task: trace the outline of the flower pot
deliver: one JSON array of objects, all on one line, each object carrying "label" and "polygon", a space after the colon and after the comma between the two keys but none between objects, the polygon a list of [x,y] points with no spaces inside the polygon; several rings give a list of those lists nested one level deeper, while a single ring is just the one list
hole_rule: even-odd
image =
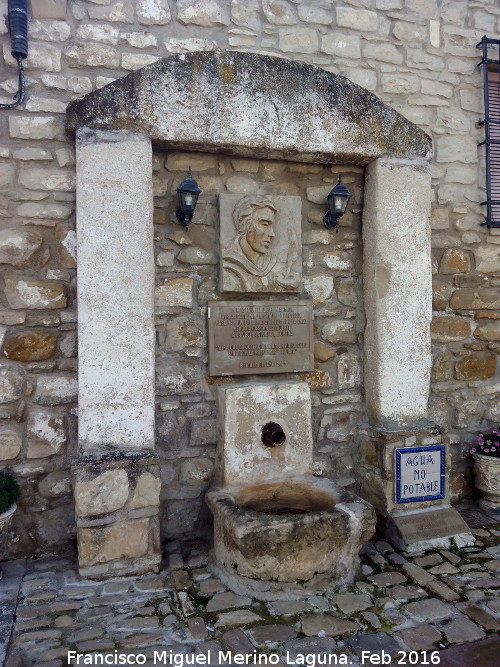
[{"label": "flower pot", "polygon": [[9,529],[11,519],[17,508],[17,504],[13,504],[10,508],[0,515],[0,532]]},{"label": "flower pot", "polygon": [[494,457],[476,453],[472,454],[474,462],[475,484],[478,489],[482,492],[483,497],[479,502],[479,506],[489,515],[500,520],[500,457]]}]

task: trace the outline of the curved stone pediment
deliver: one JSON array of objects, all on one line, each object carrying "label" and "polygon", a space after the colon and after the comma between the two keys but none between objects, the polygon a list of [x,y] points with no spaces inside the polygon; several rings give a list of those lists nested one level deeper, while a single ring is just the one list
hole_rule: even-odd
[{"label": "curved stone pediment", "polygon": [[343,77],[307,64],[254,53],[215,51],[176,55],[160,60],[126,76],[70,104],[67,111],[67,129],[72,134],[79,127],[112,130],[122,130],[149,135],[154,142],[165,147],[320,163],[366,164],[384,154],[405,158],[430,158],[431,138],[404,117],[383,103],[373,94]]}]

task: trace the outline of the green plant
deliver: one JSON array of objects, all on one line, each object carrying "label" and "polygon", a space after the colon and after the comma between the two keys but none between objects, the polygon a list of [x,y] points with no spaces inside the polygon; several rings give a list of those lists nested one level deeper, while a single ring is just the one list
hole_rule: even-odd
[{"label": "green plant", "polygon": [[500,457],[500,429],[493,429],[489,432],[479,433],[476,442],[471,441],[467,444],[471,447],[470,452],[474,454],[475,453],[491,457]]},{"label": "green plant", "polygon": [[0,470],[0,514],[4,513],[14,505],[20,496],[20,489],[18,484],[14,477],[8,473]]}]

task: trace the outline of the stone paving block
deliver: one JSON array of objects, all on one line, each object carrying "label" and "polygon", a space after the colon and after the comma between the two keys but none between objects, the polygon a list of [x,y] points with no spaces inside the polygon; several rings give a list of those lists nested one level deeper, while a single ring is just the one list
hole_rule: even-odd
[{"label": "stone paving block", "polygon": [[77,652],[101,651],[114,649],[115,647],[114,641],[104,638],[102,639],[91,640],[84,642],[82,642],[76,645]]},{"label": "stone paving block", "polygon": [[101,595],[106,595],[123,594],[127,592],[130,587],[130,582],[126,581],[118,581],[116,582],[112,582],[106,583],[102,586]]},{"label": "stone paving block", "polygon": [[16,637],[16,641],[23,643],[26,643],[32,641],[39,641],[55,639],[60,639],[62,634],[62,630],[51,629],[39,631],[25,633],[21,634]]},{"label": "stone paving block", "polygon": [[419,566],[412,563],[407,563],[402,566],[403,571],[407,573],[410,578],[414,580],[419,586],[423,586],[434,579],[433,575],[428,572]]},{"label": "stone paving block", "polygon": [[444,582],[435,580],[430,582],[426,586],[426,590],[432,595],[434,595],[448,602],[452,602],[459,599],[459,595],[445,584]]},{"label": "stone paving block", "polygon": [[64,596],[76,599],[84,599],[95,595],[96,591],[95,587],[83,586],[73,586],[65,589],[63,593]]},{"label": "stone paving block", "polygon": [[157,634],[150,634],[140,634],[134,635],[130,637],[124,638],[120,638],[120,644],[125,648],[135,648],[148,647],[155,643],[162,644],[165,640],[164,635],[159,633]]},{"label": "stone paving block", "polygon": [[220,651],[222,650],[221,644],[217,641],[213,640],[212,641],[206,642],[198,646],[195,651],[196,655],[207,655],[210,651],[214,656],[218,656]]},{"label": "stone paving block", "polygon": [[386,555],[394,552],[393,548],[388,542],[384,541],[378,541],[374,543],[376,548],[382,555]]},{"label": "stone paving block", "polygon": [[361,615],[373,628],[378,629],[382,626],[379,619],[375,613],[371,612],[365,612],[367,611],[361,613]]},{"label": "stone paving block", "polygon": [[147,592],[164,590],[165,586],[165,576],[156,576],[154,577],[148,577],[134,583],[134,586],[137,591],[142,591]]},{"label": "stone paving block", "polygon": [[119,595],[112,595],[114,596],[99,597],[101,596],[89,598],[87,601],[87,605],[92,608],[93,607],[98,607],[107,605],[112,604],[118,604],[123,603],[123,597]]},{"label": "stone paving block", "polygon": [[211,612],[241,607],[250,606],[253,600],[250,597],[237,595],[231,592],[216,594],[207,604],[206,611]]},{"label": "stone paving block", "polygon": [[370,576],[368,578],[372,583],[379,587],[384,587],[403,583],[407,580],[405,576],[399,572],[384,572],[379,574]]},{"label": "stone paving block", "polygon": [[445,558],[450,562],[455,565],[459,563],[461,559],[455,554],[447,550],[444,550],[440,551],[441,555]]},{"label": "stone paving block", "polygon": [[322,596],[318,595],[313,595],[308,598],[308,602],[309,602],[317,609],[322,611],[326,611],[330,608],[330,604],[328,599]]},{"label": "stone paving block", "polygon": [[465,643],[439,652],[439,656],[440,660],[439,667],[491,667],[498,662],[498,646],[499,642],[498,637],[494,637],[486,638],[480,641],[472,643]]},{"label": "stone paving block", "polygon": [[74,622],[71,616],[67,615],[62,615],[57,617],[54,621],[54,625],[57,627],[66,628],[72,625],[73,625]]},{"label": "stone paving block", "polygon": [[20,653],[14,653],[7,657],[4,667],[24,667],[25,663],[23,657]]},{"label": "stone paving block", "polygon": [[365,594],[341,594],[333,596],[333,600],[342,612],[347,615],[352,614],[353,612],[365,610],[374,605],[369,595]]},{"label": "stone paving block", "polygon": [[244,625],[248,623],[254,623],[262,620],[262,618],[253,612],[246,610],[239,610],[237,611],[227,612],[220,615],[215,625],[216,628],[234,625]]},{"label": "stone paving block", "polygon": [[[307,638],[295,639],[286,643],[284,648],[287,652],[289,659],[295,661],[296,663],[298,655],[306,656],[313,655],[311,656],[329,655],[336,647],[336,641],[332,638],[327,638],[309,637]],[[320,664],[318,658],[318,664]]]},{"label": "stone paving block", "polygon": [[398,608],[390,607],[385,609],[383,614],[381,616],[382,619],[384,619],[393,626],[399,626],[407,623],[407,618],[401,614]]},{"label": "stone paving block", "polygon": [[470,581],[470,585],[477,588],[485,588],[496,589],[500,588],[500,578],[486,578],[482,579],[479,579],[475,581]]},{"label": "stone paving block", "polygon": [[39,590],[29,594],[24,600],[29,604],[43,602],[48,602],[52,600],[57,596],[57,592],[53,590]]},{"label": "stone paving block", "polygon": [[412,650],[433,650],[435,642],[442,640],[441,639],[441,634],[433,625],[424,625],[411,628],[409,628],[398,631],[395,635],[396,637],[400,638],[407,647]]},{"label": "stone paving block", "polygon": [[182,613],[185,618],[195,613],[195,608],[193,602],[190,597],[188,593],[184,591],[180,591],[177,596]]},{"label": "stone paving block", "polygon": [[406,586],[398,585],[388,589],[387,594],[391,597],[395,599],[416,599],[424,597],[427,597],[427,593],[421,588],[416,586]]},{"label": "stone paving block", "polygon": [[288,641],[297,637],[297,632],[291,627],[287,625],[273,624],[271,625],[264,625],[253,627],[250,632],[256,644],[261,645],[268,643],[283,642]]},{"label": "stone paving block", "polygon": [[500,623],[496,620],[484,609],[478,605],[467,603],[458,603],[456,608],[480,625],[487,631],[494,631],[498,632],[500,629]]},{"label": "stone paving block", "polygon": [[188,626],[191,637],[195,640],[199,640],[203,639],[207,636],[208,632],[206,628],[205,622],[203,618],[200,617],[188,618]]},{"label": "stone paving block", "polygon": [[500,598],[494,598],[496,599],[485,600],[486,606],[492,611],[496,613],[500,613]]},{"label": "stone paving block", "polygon": [[451,622],[443,626],[442,629],[447,639],[451,643],[460,643],[478,640],[484,638],[485,634],[483,630],[469,619],[462,615],[456,618],[453,618]]},{"label": "stone paving block", "polygon": [[15,628],[16,632],[22,632],[28,630],[45,627],[52,624],[52,618],[49,616],[43,616],[37,618],[25,621],[20,621],[18,620],[15,624]]},{"label": "stone paving block", "polygon": [[293,615],[306,611],[311,609],[312,604],[307,600],[274,600],[271,604],[272,608],[278,616]]},{"label": "stone paving block", "polygon": [[447,605],[435,598],[430,598],[419,601],[410,603],[406,605],[406,611],[419,620],[425,622],[433,622],[443,620],[450,617],[453,612],[453,608]]},{"label": "stone paving block", "polygon": [[81,609],[77,612],[76,617],[79,621],[94,621],[97,619],[102,619],[112,615],[116,612],[112,607],[106,606],[107,607],[87,608]]},{"label": "stone paving block", "polygon": [[177,553],[174,553],[169,555],[168,562],[168,569],[171,570],[175,570],[182,569],[183,565],[183,558],[181,554]]},{"label": "stone paving block", "polygon": [[193,552],[188,559],[187,566],[190,568],[200,568],[206,565],[208,559],[207,554],[203,553],[197,553]]},{"label": "stone paving block", "polygon": [[395,656],[401,650],[401,646],[397,643],[393,637],[383,632],[373,633],[375,634],[361,635],[357,635],[348,639],[344,642],[346,646],[350,648],[358,657],[361,657],[363,651],[367,651],[373,654],[381,655],[382,651]]},{"label": "stone paving block", "polygon": [[404,557],[397,553],[390,553],[392,554],[388,554],[387,559],[392,563],[396,565],[402,565],[406,563],[407,561]]},{"label": "stone paving block", "polygon": [[67,649],[62,647],[51,649],[41,652],[37,657],[42,661],[50,661],[59,658],[63,659],[67,659]]},{"label": "stone paving block", "polygon": [[201,594],[212,594],[227,591],[227,587],[218,580],[213,578],[202,580],[199,585],[199,590]]},{"label": "stone paving block", "polygon": [[429,572],[436,575],[437,574],[443,575],[456,574],[460,571],[454,566],[450,563],[444,562],[442,564],[429,568]]},{"label": "stone paving block", "polygon": [[312,615],[302,616],[301,623],[302,632],[307,636],[314,636],[320,633],[324,636],[331,637],[342,636],[359,629],[358,623],[349,621],[326,614],[310,614]]},{"label": "stone paving block", "polygon": [[499,572],[500,570],[500,558],[483,563],[485,567],[494,572]]},{"label": "stone paving block", "polygon": [[166,586],[175,590],[179,590],[188,588],[192,585],[191,578],[188,573],[182,570],[175,570],[168,575],[166,582]]},{"label": "stone paving block", "polygon": [[79,601],[72,600],[70,601],[55,601],[46,606],[49,613],[54,612],[76,611],[82,608],[83,603]]},{"label": "stone paving block", "polygon": [[500,554],[500,545],[498,544],[491,546],[486,548],[486,551],[491,554]]},{"label": "stone paving block", "polygon": [[90,626],[77,631],[73,630],[71,633],[72,640],[75,642],[90,640],[95,639],[102,637],[104,631],[102,626]]},{"label": "stone paving block", "polygon": [[237,628],[228,631],[223,635],[223,639],[230,648],[237,653],[244,654],[252,654],[254,651],[254,647],[244,632]]},{"label": "stone paving block", "polygon": [[437,553],[432,553],[421,557],[417,557],[413,558],[413,563],[421,567],[431,566],[440,564],[443,560],[441,556]]},{"label": "stone paving block", "polygon": [[117,630],[125,632],[134,632],[138,630],[149,630],[158,628],[159,624],[159,619],[156,617],[138,617],[134,618],[129,618],[122,621],[116,624],[113,623]]}]

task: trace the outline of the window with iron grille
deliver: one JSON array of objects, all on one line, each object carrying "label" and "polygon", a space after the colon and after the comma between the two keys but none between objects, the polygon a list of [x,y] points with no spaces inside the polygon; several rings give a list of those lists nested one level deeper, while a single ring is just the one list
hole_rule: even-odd
[{"label": "window with iron grille", "polygon": [[482,58],[478,66],[482,66],[484,86],[484,119],[479,123],[484,126],[485,138],[479,145],[485,145],[486,173],[486,200],[480,203],[487,207],[487,212],[485,225],[489,228],[500,228],[500,40],[488,38],[485,35],[477,46],[482,49]]}]

